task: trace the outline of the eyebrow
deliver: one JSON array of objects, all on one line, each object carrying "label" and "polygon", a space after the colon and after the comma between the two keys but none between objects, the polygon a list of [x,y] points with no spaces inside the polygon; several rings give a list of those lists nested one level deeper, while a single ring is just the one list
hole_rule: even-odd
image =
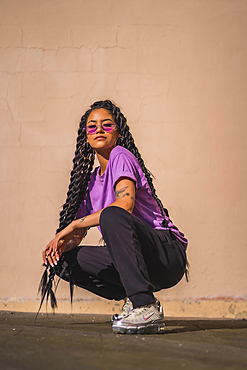
[{"label": "eyebrow", "polygon": [[[104,123],[105,121],[109,121],[113,122],[114,121],[109,118],[107,118],[102,120],[101,119],[101,123]],[[91,123],[95,123],[98,121],[94,120],[91,120],[87,122],[87,124]]]}]

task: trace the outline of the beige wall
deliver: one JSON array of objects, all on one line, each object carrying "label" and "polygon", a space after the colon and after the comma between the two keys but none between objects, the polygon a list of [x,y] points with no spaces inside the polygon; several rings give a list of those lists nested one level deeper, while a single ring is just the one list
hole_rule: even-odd
[{"label": "beige wall", "polygon": [[[60,208],[65,199],[79,120],[85,109],[95,100],[109,98],[119,105],[128,119],[133,134],[148,168],[154,173],[157,192],[170,212],[171,218],[190,240],[188,255],[191,266],[191,277],[189,285],[185,280],[175,287],[158,294],[161,300],[192,303],[208,300],[211,304],[223,298],[224,303],[232,300],[246,302],[246,230],[247,126],[246,122],[247,80],[247,6],[246,0],[87,0],[0,0],[0,96],[1,224],[0,297],[6,308],[10,302],[32,301],[37,298],[37,286],[43,269],[41,265],[41,251],[53,236],[57,225]],[[96,298],[85,291],[76,289],[76,297],[91,301]],[[58,295],[64,299],[69,297],[67,284],[61,284]],[[98,232],[91,232],[86,242],[93,243],[99,239]],[[238,315],[247,315],[247,308],[245,304]],[[212,315],[221,316],[216,309]],[[189,309],[184,313],[190,317]],[[207,315],[208,307],[202,315]]]}]

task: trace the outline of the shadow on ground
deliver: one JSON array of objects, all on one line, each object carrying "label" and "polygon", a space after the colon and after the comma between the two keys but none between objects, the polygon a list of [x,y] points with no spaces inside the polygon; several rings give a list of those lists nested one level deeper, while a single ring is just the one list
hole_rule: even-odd
[{"label": "shadow on ground", "polygon": [[77,369],[159,369],[188,369],[192,370],[209,369],[247,369],[247,320],[204,320],[166,319],[166,329],[162,334],[152,335],[120,335],[112,332],[109,316],[103,315],[63,315],[59,314],[53,315],[40,314],[35,322],[35,314],[27,313],[14,313],[1,311],[0,316],[0,369],[8,370],[15,369],[48,369],[70,370]]}]

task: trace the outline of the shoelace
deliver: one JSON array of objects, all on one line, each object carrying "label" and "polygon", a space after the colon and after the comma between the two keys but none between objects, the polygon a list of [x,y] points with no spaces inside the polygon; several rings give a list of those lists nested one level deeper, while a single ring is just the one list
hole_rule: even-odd
[{"label": "shoelace", "polygon": [[125,314],[125,311],[128,313],[130,309],[131,303],[130,305],[131,301],[128,299],[130,298],[127,298],[122,308],[122,310]]},{"label": "shoelace", "polygon": [[152,306],[156,306],[155,307],[158,311],[157,303],[154,303],[156,304],[144,306],[139,308],[137,308],[132,311],[132,315],[135,316],[139,315],[140,314],[148,308]]}]

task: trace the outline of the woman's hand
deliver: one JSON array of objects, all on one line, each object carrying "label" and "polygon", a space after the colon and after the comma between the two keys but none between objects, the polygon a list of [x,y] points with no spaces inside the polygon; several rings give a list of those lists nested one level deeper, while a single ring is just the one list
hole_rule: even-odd
[{"label": "woman's hand", "polygon": [[44,263],[47,264],[47,261],[53,268],[55,264],[56,265],[60,258],[63,251],[67,244],[74,236],[75,231],[74,228],[73,222],[70,224],[64,229],[55,236],[46,247],[42,254]]},{"label": "woman's hand", "polygon": [[[43,260],[46,265],[47,263],[48,262],[53,268],[55,264],[56,265],[60,258],[63,250],[63,247],[65,247],[67,243],[65,243],[65,241],[61,239],[58,242],[56,236],[46,247],[42,254]],[[56,249],[54,249],[53,245],[57,245]]]}]

